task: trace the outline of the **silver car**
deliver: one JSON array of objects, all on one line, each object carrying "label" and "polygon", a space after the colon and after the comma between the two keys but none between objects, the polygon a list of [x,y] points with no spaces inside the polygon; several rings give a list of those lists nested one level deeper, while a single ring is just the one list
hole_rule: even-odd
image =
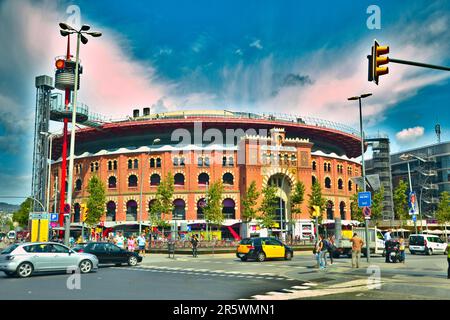
[{"label": "silver car", "polygon": [[18,276],[23,278],[28,277],[35,272],[62,271],[75,270],[77,267],[81,273],[88,273],[94,270],[98,269],[98,261],[97,257],[91,254],[83,253],[78,253],[67,247],[59,243],[47,242],[29,243],[13,244],[0,252],[0,271],[5,272],[9,276]]}]

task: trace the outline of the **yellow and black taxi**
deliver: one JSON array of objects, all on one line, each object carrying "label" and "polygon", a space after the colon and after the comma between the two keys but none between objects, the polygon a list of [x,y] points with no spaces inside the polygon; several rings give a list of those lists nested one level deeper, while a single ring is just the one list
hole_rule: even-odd
[{"label": "yellow and black taxi", "polygon": [[293,252],[292,248],[284,244],[279,240],[275,238],[269,237],[257,237],[253,238],[244,238],[240,243],[237,249],[236,255],[242,261],[246,261],[249,259],[253,259],[262,262],[267,259],[276,258],[283,258],[287,260],[291,260],[293,256]]}]

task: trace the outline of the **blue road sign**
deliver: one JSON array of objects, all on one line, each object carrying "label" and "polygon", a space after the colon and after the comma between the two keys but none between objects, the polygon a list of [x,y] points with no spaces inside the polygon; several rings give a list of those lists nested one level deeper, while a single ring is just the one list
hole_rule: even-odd
[{"label": "blue road sign", "polygon": [[366,207],[370,207],[371,205],[371,193],[369,192],[359,192],[358,195],[358,206],[361,208]]},{"label": "blue road sign", "polygon": [[191,231],[191,227],[189,224],[187,227],[187,231],[190,232]]},{"label": "blue road sign", "polygon": [[363,209],[363,213],[366,218],[370,218],[371,214],[371,208],[369,207],[364,207]]},{"label": "blue road sign", "polygon": [[415,222],[416,222],[417,218],[417,215],[414,214],[412,217],[412,221]]},{"label": "blue road sign", "polygon": [[59,214],[57,213],[51,213],[50,216],[50,221],[52,222],[56,222],[60,220],[58,218]]}]

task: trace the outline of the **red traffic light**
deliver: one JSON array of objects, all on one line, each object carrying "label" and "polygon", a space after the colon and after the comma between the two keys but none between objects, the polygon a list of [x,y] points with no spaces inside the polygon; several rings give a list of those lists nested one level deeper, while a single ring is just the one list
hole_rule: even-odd
[{"label": "red traffic light", "polygon": [[65,61],[63,59],[60,59],[56,60],[55,64],[56,68],[60,70],[60,69],[64,69],[65,67]]}]

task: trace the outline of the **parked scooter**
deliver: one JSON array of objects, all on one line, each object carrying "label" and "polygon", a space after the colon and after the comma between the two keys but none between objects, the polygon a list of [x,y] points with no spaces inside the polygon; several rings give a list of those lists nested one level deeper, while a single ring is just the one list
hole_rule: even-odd
[{"label": "parked scooter", "polygon": [[403,258],[400,251],[400,245],[399,241],[394,239],[395,240],[390,240],[386,242],[387,246],[387,250],[386,253],[388,256],[388,260],[390,263],[403,262]]}]

